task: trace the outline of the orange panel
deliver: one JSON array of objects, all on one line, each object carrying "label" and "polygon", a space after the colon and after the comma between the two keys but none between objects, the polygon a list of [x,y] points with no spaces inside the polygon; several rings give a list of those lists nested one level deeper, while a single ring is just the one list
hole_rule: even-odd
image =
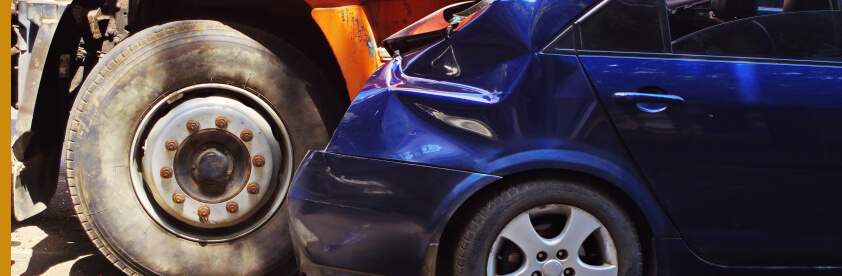
[{"label": "orange panel", "polygon": [[361,5],[361,0],[304,0],[313,8],[322,8],[335,7],[353,5]]},{"label": "orange panel", "polygon": [[433,12],[453,3],[460,2],[466,0],[373,0],[371,1],[363,1],[365,10],[371,21],[371,25],[378,43],[379,42],[392,34],[421,19]]},{"label": "orange panel", "polygon": [[383,39],[437,10],[447,5],[467,0],[305,0],[312,8],[326,8],[355,5],[362,6],[370,19],[369,23],[375,35],[375,39],[378,43]]},{"label": "orange panel", "polygon": [[356,96],[364,83],[381,64],[377,49],[377,44],[365,13],[361,6],[354,5],[332,8],[313,8],[311,15],[326,37],[341,68],[351,100]]}]

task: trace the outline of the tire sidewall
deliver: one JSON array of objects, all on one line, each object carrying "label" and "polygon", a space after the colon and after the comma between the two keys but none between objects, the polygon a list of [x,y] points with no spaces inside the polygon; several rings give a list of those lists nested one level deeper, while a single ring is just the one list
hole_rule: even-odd
[{"label": "tire sidewall", "polygon": [[503,228],[518,215],[533,208],[550,204],[562,204],[572,206],[584,210],[598,219],[608,231],[617,249],[618,265],[618,275],[639,275],[641,271],[641,251],[637,234],[630,219],[614,201],[583,185],[572,182],[549,180],[527,182],[505,190],[498,196],[491,198],[472,221],[475,225],[475,232],[467,236],[463,235],[463,240],[458,247],[468,247],[467,253],[463,261],[466,264],[463,271],[456,273],[464,275],[484,275],[492,245]]},{"label": "tire sidewall", "polygon": [[292,265],[294,260],[287,227],[286,203],[260,228],[241,238],[221,243],[204,243],[189,241],[174,235],[152,220],[140,203],[132,185],[130,151],[136,128],[150,106],[171,92],[199,83],[218,83],[236,86],[251,91],[272,105],[288,130],[295,169],[307,150],[324,148],[330,138],[313,97],[325,96],[331,89],[328,83],[312,65],[291,47],[278,43],[271,50],[256,40],[265,40],[259,33],[247,35],[221,23],[210,21],[182,21],[154,27],[137,34],[114,49],[93,71],[74,107],[68,133],[68,175],[78,189],[78,199],[73,200],[82,210],[80,219],[97,246],[121,269],[121,261],[138,272],[173,275],[202,273],[224,275],[259,274],[279,265]]}]

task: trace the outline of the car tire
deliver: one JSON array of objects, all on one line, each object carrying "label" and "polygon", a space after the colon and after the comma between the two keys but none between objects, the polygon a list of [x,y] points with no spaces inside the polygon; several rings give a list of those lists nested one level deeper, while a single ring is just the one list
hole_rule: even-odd
[{"label": "car tire", "polygon": [[[71,196],[78,217],[88,236],[107,259],[127,274],[194,275],[227,275],[292,274],[296,269],[288,228],[288,215],[284,198],[294,170],[308,150],[324,149],[342,114],[343,106],[325,77],[304,55],[279,39],[256,29],[213,21],[194,20],[174,22],[148,28],[129,37],[109,52],[92,71],[82,87],[72,109],[66,135],[66,173]],[[229,145],[255,151],[267,150],[266,167],[248,155],[227,155],[233,164],[243,164],[252,169],[242,177],[248,179],[262,177],[260,186],[244,188],[247,182],[231,184],[231,195],[250,200],[232,208],[231,202],[205,203],[200,190],[194,203],[190,197],[164,194],[164,187],[159,192],[156,183],[182,178],[165,178],[163,168],[158,180],[144,169],[158,153],[149,152],[153,132],[165,136],[188,132],[181,145],[196,134],[182,123],[158,127],[166,120],[179,120],[174,110],[181,108],[186,115],[204,105],[232,116],[223,119],[227,128],[250,126],[242,115],[255,120],[254,138],[224,133],[219,123],[202,123],[201,133],[216,133],[238,141]],[[221,213],[203,213],[202,207],[178,213],[176,205],[187,207],[187,203],[206,204],[214,208],[223,204]],[[222,216],[228,210],[224,224],[208,218],[214,215]],[[167,182],[168,188],[179,189],[181,182]],[[262,149],[255,147],[259,137]],[[179,162],[164,158],[162,162]]]},{"label": "car tire", "polygon": [[641,248],[636,230],[630,218],[613,199],[588,185],[574,181],[551,180],[545,179],[530,181],[508,187],[488,196],[473,217],[460,229],[454,250],[452,265],[454,275],[579,275],[593,275],[596,271],[605,272],[596,275],[642,275]]}]

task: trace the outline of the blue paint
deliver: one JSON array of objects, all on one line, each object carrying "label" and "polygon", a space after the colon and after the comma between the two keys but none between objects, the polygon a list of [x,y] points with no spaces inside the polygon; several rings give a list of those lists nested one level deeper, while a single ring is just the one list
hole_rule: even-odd
[{"label": "blue paint", "polygon": [[[642,213],[658,259],[656,269],[661,275],[838,274],[842,265],[842,212],[842,201],[835,200],[842,191],[842,123],[842,67],[693,59],[671,54],[629,57],[603,53],[575,55],[545,54],[539,50],[594,1],[496,1],[478,17],[449,36],[401,55],[375,72],[353,102],[325,151],[311,152],[301,166],[290,190],[291,233],[303,272],[314,274],[340,271],[395,275],[420,275],[430,244],[438,242],[451,215],[473,194],[502,177],[523,172],[548,169],[572,171],[601,178],[625,194]],[[637,92],[653,86],[672,96],[650,97],[668,102],[617,102],[611,97],[617,92]],[[431,65],[452,54],[445,71]]]},{"label": "blue paint", "polygon": [[[720,264],[768,266],[828,266],[842,263],[842,214],[822,210],[842,210],[842,201],[835,200],[842,191],[842,138],[842,80],[834,76],[842,76],[842,66],[799,65],[753,62],[713,61],[672,58],[644,58],[581,56],[582,63],[591,78],[605,80],[593,83],[621,137],[690,248],[705,260]],[[611,100],[614,91],[624,91],[654,84],[667,93],[685,98],[685,104],[671,106],[656,116],[641,113],[637,108]],[[655,74],[632,73],[641,66],[664,68],[664,73]],[[684,72],[681,68],[694,68],[689,76],[669,72]]]}]

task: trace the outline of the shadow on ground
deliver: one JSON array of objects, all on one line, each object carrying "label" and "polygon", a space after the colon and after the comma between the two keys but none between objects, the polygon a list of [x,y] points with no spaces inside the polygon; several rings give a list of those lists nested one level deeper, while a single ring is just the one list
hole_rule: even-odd
[{"label": "shadow on ground", "polygon": [[11,249],[12,275],[124,275],[99,252],[88,238],[76,217],[65,182],[60,180],[56,193],[46,211],[22,222],[11,221]]}]

